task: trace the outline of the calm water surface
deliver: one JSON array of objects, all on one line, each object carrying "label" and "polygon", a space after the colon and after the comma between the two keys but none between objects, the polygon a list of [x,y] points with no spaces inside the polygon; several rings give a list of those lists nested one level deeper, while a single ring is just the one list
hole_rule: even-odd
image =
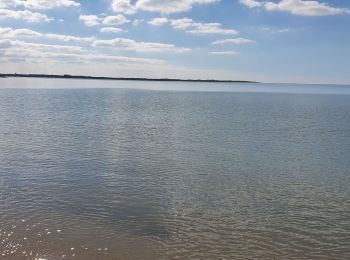
[{"label": "calm water surface", "polygon": [[11,259],[160,259],[350,259],[350,86],[267,85],[127,82],[27,79],[0,79],[0,259]]}]

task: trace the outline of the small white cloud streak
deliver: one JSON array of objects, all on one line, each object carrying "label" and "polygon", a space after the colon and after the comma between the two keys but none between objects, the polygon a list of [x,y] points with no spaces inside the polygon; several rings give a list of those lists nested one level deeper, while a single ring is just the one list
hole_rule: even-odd
[{"label": "small white cloud streak", "polygon": [[306,16],[325,16],[345,14],[350,14],[350,9],[346,8],[341,8],[333,7],[325,3],[313,0],[281,0],[278,2],[267,1],[249,0],[240,0],[240,3],[250,8],[257,8],[261,7],[268,11],[281,11],[288,12],[295,15]]},{"label": "small white cloud streak", "polygon": [[129,39],[121,38],[114,38],[116,39],[106,40],[98,40],[94,41],[92,45],[95,47],[106,47],[124,50],[139,52],[177,52],[179,53],[188,52],[192,50],[188,48],[178,47],[172,44],[157,43],[151,42],[137,42],[133,40]]},{"label": "small white cloud streak", "polygon": [[132,26],[137,26],[142,23],[143,23],[144,19],[135,19],[136,20],[133,20],[132,24],[134,25]]},{"label": "small white cloud streak", "polygon": [[174,19],[162,18],[154,18],[148,22],[148,24],[156,26],[160,26],[164,25],[168,23],[175,29],[178,30],[182,30],[188,33],[194,34],[197,35],[235,35],[239,33],[239,32],[233,29],[230,29],[222,28],[222,25],[219,23],[204,23],[196,22],[193,20],[189,18]]},{"label": "small white cloud streak", "polygon": [[177,13],[182,12],[189,11],[192,7],[193,5],[198,4],[208,4],[213,3],[219,1],[217,0],[179,0],[175,1],[167,0],[163,1],[155,0],[138,0],[136,3],[136,8],[139,9],[152,12],[157,12],[165,14]]},{"label": "small white cloud streak", "polygon": [[120,28],[112,27],[104,27],[100,29],[100,32],[105,33],[119,33],[126,32],[126,31]]},{"label": "small white cloud streak", "polygon": [[44,36],[48,38],[48,39],[52,39],[61,41],[66,42],[91,42],[95,40],[97,38],[93,37],[83,37],[67,35],[55,34],[45,34]]},{"label": "small white cloud streak", "polygon": [[243,44],[254,43],[255,41],[249,39],[243,38],[230,38],[232,39],[227,39],[219,40],[212,42],[212,45],[217,45],[230,43],[237,44]]},{"label": "small white cloud streak", "polygon": [[9,39],[18,38],[29,38],[40,37],[44,34],[28,29],[14,29],[7,27],[5,28],[0,28],[0,38],[5,38]]},{"label": "small white cloud streak", "polygon": [[22,6],[25,8],[30,9],[52,9],[59,8],[76,7],[80,7],[80,3],[72,0],[20,0],[0,0],[0,8],[9,8],[13,7]]},{"label": "small white cloud streak", "polygon": [[230,56],[237,55],[238,53],[234,51],[212,51],[214,52],[209,52],[209,54],[214,55],[226,56]]},{"label": "small white cloud streak", "polygon": [[286,28],[277,28],[263,27],[261,30],[265,32],[272,33],[284,33],[292,31],[292,29]]},{"label": "small white cloud streak", "polygon": [[214,3],[220,1],[218,0],[160,0],[137,0],[133,5],[130,0],[112,0],[111,6],[114,12],[119,13],[124,13],[129,15],[134,14],[139,10],[153,12],[158,12],[163,14],[167,14],[183,12],[188,11],[192,9],[193,5],[208,4]]},{"label": "small white cloud streak", "polygon": [[0,21],[9,19],[16,20],[21,20],[32,23],[47,22],[54,20],[52,19],[54,18],[49,18],[47,15],[36,12],[32,12],[27,10],[22,11],[18,11],[5,9],[0,9]]},{"label": "small white cloud streak", "polygon": [[88,43],[92,42],[97,39],[94,37],[83,37],[67,35],[48,33],[49,34],[44,34],[39,32],[28,29],[23,29],[1,28],[0,26],[0,39],[11,39],[32,38],[43,38],[60,41],[65,42],[69,42]]},{"label": "small white cloud streak", "polygon": [[9,43],[9,48],[7,49],[14,49],[10,47],[18,47],[16,48],[21,49],[24,51],[42,51],[42,52],[46,51],[57,52],[74,53],[79,53],[83,52],[83,51],[82,47],[78,46],[64,45],[56,45],[37,43],[30,43],[22,41],[5,39],[0,41],[5,41],[8,45]]},{"label": "small white cloud streak", "polygon": [[256,0],[239,0],[240,3],[250,8],[254,8],[259,7],[263,5],[264,4]]}]

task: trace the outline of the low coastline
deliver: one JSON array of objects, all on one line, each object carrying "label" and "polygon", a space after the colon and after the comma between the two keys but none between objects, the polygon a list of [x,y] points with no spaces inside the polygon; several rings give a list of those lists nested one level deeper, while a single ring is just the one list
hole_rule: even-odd
[{"label": "low coastline", "polygon": [[135,81],[155,81],[162,82],[160,81],[169,82],[194,82],[215,83],[260,83],[255,81],[233,80],[225,80],[205,79],[207,80],[201,79],[184,79],[162,78],[141,78],[119,77],[104,77],[94,76],[72,75],[67,75],[69,74],[62,75],[58,75],[36,74],[19,74],[16,73],[12,74],[0,74],[0,78],[16,78],[14,77],[22,78],[47,78],[66,79],[70,79],[105,80],[116,80],[122,81],[120,80]]}]

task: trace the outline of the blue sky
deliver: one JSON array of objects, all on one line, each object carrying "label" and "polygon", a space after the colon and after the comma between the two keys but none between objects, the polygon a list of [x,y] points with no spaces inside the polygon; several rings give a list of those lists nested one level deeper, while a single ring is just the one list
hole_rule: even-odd
[{"label": "blue sky", "polygon": [[318,1],[294,0],[121,0],[98,0],[94,1],[70,0],[0,0],[0,72],[69,74],[126,77],[155,77],[252,80],[269,82],[341,83],[350,85],[350,0]]}]

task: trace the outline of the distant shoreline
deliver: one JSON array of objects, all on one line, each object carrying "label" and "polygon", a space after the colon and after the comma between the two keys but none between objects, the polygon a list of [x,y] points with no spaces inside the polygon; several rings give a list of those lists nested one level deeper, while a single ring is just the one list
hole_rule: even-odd
[{"label": "distant shoreline", "polygon": [[258,82],[253,81],[233,80],[221,80],[209,79],[205,80],[199,79],[183,79],[161,78],[140,78],[118,77],[102,77],[92,76],[70,75],[58,75],[36,74],[19,74],[16,73],[12,74],[0,74],[0,78],[15,78],[13,77],[20,78],[44,78],[67,79],[76,79],[99,80],[114,80],[141,81],[147,81],[170,82],[192,82],[215,83],[260,83]]}]

